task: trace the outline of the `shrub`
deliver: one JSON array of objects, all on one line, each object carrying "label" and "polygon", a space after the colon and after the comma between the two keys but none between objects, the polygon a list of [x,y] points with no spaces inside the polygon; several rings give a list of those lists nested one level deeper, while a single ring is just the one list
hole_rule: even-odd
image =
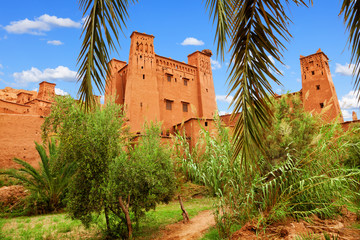
[{"label": "shrub", "polygon": [[102,107],[97,106],[88,112],[84,112],[80,105],[76,104],[72,98],[59,98],[50,115],[45,122],[44,128],[45,138],[52,132],[57,133],[60,143],[61,160],[65,162],[76,163],[77,169],[69,188],[69,193],[67,210],[72,218],[79,219],[87,226],[96,221],[95,215],[105,214],[107,234],[116,237],[132,237],[132,219],[137,223],[144,212],[154,208],[160,202],[165,202],[169,201],[174,191],[174,179],[169,152],[160,145],[159,126],[154,126],[147,128],[144,136],[140,137],[138,144],[131,142],[132,136],[128,133],[121,107],[113,103],[109,103]]}]

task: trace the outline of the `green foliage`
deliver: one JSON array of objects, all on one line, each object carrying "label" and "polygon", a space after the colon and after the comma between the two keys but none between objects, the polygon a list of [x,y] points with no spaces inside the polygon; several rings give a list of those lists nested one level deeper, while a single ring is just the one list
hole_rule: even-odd
[{"label": "green foliage", "polygon": [[270,170],[271,166],[275,166],[287,160],[289,154],[291,154],[293,158],[301,158],[307,156],[311,151],[315,144],[314,140],[319,132],[320,126],[320,119],[316,118],[319,116],[313,116],[307,112],[305,112],[302,106],[302,102],[299,95],[284,95],[279,99],[274,99],[272,105],[272,110],[274,114],[274,118],[270,127],[263,133],[264,145],[267,146],[261,154],[265,162],[259,162],[265,164],[270,164],[266,170]]},{"label": "green foliage", "polygon": [[354,124],[356,125],[351,126],[347,133],[346,138],[348,142],[347,149],[347,153],[348,153],[346,158],[344,161],[345,165],[349,167],[359,168],[360,170],[360,125],[358,124]]},{"label": "green foliage", "polygon": [[[222,239],[231,235],[233,225],[241,225],[252,219],[256,219],[259,225],[265,226],[275,221],[281,220],[289,216],[300,218],[315,214],[322,218],[331,217],[339,213],[343,204],[352,205],[355,210],[359,197],[358,193],[360,170],[344,166],[343,161],[349,155],[347,151],[349,144],[347,134],[343,133],[340,125],[336,123],[320,126],[318,120],[304,111],[296,96],[289,99],[281,99],[273,104],[275,116],[274,121],[269,130],[263,133],[264,139],[269,148],[264,152],[253,151],[253,156],[258,158],[258,165],[250,165],[248,169],[241,168],[241,158],[232,159],[231,140],[223,126],[218,122],[218,136],[203,132],[202,146],[194,148],[194,152],[184,151],[180,157],[183,163],[183,171],[189,178],[210,188],[219,200],[216,212],[217,228]],[[198,157],[201,151],[205,152],[202,158]]]},{"label": "green foliage", "polygon": [[138,143],[131,142],[132,137],[128,134],[128,130],[124,123],[121,107],[113,103],[106,104],[104,107],[96,106],[89,112],[84,112],[80,105],[75,103],[72,98],[57,98],[57,103],[52,110],[44,125],[44,138],[53,133],[57,134],[60,144],[60,160],[77,164],[77,170],[70,185],[67,209],[71,217],[81,220],[88,227],[94,220],[94,214],[98,215],[105,213],[106,229],[107,234],[117,237],[126,237],[126,215],[119,201],[124,201],[124,208],[130,213],[130,217],[138,224],[140,217],[144,216],[144,212],[154,209],[159,202],[168,202],[174,193],[175,187],[173,168],[170,158],[170,151],[160,143],[160,127],[156,126],[145,127],[145,134],[139,138]]},{"label": "green foliage", "polygon": [[40,170],[35,168],[25,161],[15,158],[14,162],[20,165],[22,168],[2,171],[1,174],[5,174],[10,177],[14,178],[21,182],[31,193],[27,200],[28,207],[38,213],[43,213],[56,211],[64,207],[64,201],[68,186],[74,172],[74,164],[65,162],[59,163],[59,151],[54,139],[48,143],[48,149],[49,155],[47,155],[45,147],[35,142],[37,151],[41,159],[39,166]]},{"label": "green foliage", "polygon": [[106,189],[109,178],[109,167],[111,162],[118,156],[121,151],[124,142],[122,138],[126,137],[126,129],[123,128],[124,121],[119,107],[114,104],[108,104],[102,110],[99,106],[95,106],[93,110],[89,112],[85,112],[71,97],[62,97],[56,99],[57,104],[54,104],[50,115],[45,121],[43,128],[44,138],[53,133],[57,134],[60,144],[60,159],[65,162],[76,163],[77,170],[70,185],[69,192],[68,210],[71,216],[81,220],[87,227],[92,220],[91,213],[101,213],[108,204],[107,193]]},{"label": "green foliage", "polygon": [[135,222],[138,223],[141,217],[145,216],[145,212],[155,208],[158,203],[168,203],[174,195],[175,187],[175,179],[172,162],[170,156],[171,153],[168,147],[162,145],[160,141],[160,126],[151,124],[150,126],[144,125],[144,135],[140,137],[137,143],[132,147],[128,148],[127,152],[122,152],[110,165],[111,172],[110,172],[108,189],[109,195],[113,198],[113,202],[117,202],[119,197],[123,199],[129,210],[133,215]]},{"label": "green foliage", "polygon": [[194,148],[190,150],[189,144],[187,141],[186,136],[178,135],[175,142],[177,145],[177,156],[181,164],[179,168],[187,178],[195,182],[196,183],[204,185],[209,188],[211,195],[215,196],[220,194],[231,177],[232,172],[230,168],[239,167],[241,166],[232,166],[231,155],[232,143],[230,139],[228,130],[222,126],[219,118],[215,116],[215,120],[217,127],[217,131],[212,133],[203,129],[200,132],[200,136]]}]

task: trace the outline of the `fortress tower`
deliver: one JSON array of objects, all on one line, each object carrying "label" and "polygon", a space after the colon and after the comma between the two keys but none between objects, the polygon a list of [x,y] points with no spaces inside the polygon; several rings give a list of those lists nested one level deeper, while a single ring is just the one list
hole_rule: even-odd
[{"label": "fortress tower", "polygon": [[300,56],[300,60],[302,80],[302,92],[303,104],[305,111],[309,112],[313,111],[317,113],[324,111],[322,117],[325,121],[329,122],[337,118],[341,122],[343,122],[343,118],[341,114],[339,103],[331,75],[328,62],[328,57],[319,49],[316,53],[308,56]]},{"label": "fortress tower", "polygon": [[[114,59],[110,61],[110,73],[106,81],[105,102],[110,98],[115,98],[115,102],[123,105],[125,110],[127,119],[132,132],[141,132],[145,121],[155,121],[162,122],[163,135],[175,131],[175,127],[184,122],[197,119],[212,119],[217,109],[215,98],[215,94],[210,59],[212,54],[210,50],[196,51],[188,56],[188,63],[182,62],[166,57],[156,55],[154,49],[154,36],[143,33],[139,33],[135,31],[130,36],[131,40],[129,58],[128,63]],[[204,123],[205,127],[209,123]]]}]

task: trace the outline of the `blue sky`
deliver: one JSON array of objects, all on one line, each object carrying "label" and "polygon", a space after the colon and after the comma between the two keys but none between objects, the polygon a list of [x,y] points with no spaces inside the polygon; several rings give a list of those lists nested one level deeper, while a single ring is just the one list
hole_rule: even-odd
[{"label": "blue sky", "polygon": [[[0,89],[7,86],[29,90],[36,89],[41,81],[48,81],[56,83],[58,93],[68,93],[76,98],[79,85],[76,83],[77,57],[81,47],[81,41],[80,37],[83,17],[76,0],[66,0],[58,1],[40,0],[24,1],[4,1],[0,10]],[[212,59],[213,75],[218,107],[220,112],[229,112],[228,103],[232,96],[225,100],[228,90],[226,82],[228,74],[227,70],[230,56],[226,55],[224,63],[216,56],[216,46],[214,42],[215,29],[202,1],[186,0],[178,1],[166,0],[144,0],[130,6],[127,27],[120,39],[120,46],[119,51],[111,54],[114,58],[127,61],[129,52],[130,36],[133,31],[143,32],[155,35],[155,50],[156,54],[187,62],[187,55],[197,50],[210,49],[215,53]],[[283,86],[272,85],[277,93],[290,91],[297,91],[301,89],[301,78],[299,56],[315,53],[320,47],[329,58],[332,76],[345,120],[351,119],[351,111],[355,110],[360,118],[359,108],[356,101],[351,72],[348,65],[350,61],[350,52],[347,45],[348,34],[345,29],[342,18],[339,14],[341,5],[339,1],[315,0],[313,6],[308,8],[290,5],[289,11],[293,22],[289,28],[293,38],[287,43],[283,61],[286,65],[276,64],[283,73],[279,78]],[[183,45],[186,38],[193,38],[189,45]]]}]

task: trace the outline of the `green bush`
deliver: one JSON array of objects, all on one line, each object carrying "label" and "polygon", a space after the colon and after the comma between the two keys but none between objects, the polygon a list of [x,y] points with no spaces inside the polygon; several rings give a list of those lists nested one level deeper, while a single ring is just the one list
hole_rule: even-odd
[{"label": "green bush", "polygon": [[158,125],[146,128],[145,135],[140,138],[137,144],[131,141],[133,137],[128,133],[121,107],[113,103],[109,103],[102,107],[96,106],[88,112],[83,111],[80,105],[75,103],[73,99],[66,97],[58,99],[44,125],[44,138],[53,133],[57,134],[60,144],[60,159],[65,162],[76,163],[77,169],[69,188],[69,193],[67,209],[72,218],[80,219],[84,225],[88,226],[97,219],[94,214],[98,216],[104,213],[106,225],[106,233],[111,236],[124,238],[132,236],[132,220],[138,223],[144,212],[154,208],[158,203],[169,201],[174,191],[174,176],[169,151],[160,145],[160,134]]}]

